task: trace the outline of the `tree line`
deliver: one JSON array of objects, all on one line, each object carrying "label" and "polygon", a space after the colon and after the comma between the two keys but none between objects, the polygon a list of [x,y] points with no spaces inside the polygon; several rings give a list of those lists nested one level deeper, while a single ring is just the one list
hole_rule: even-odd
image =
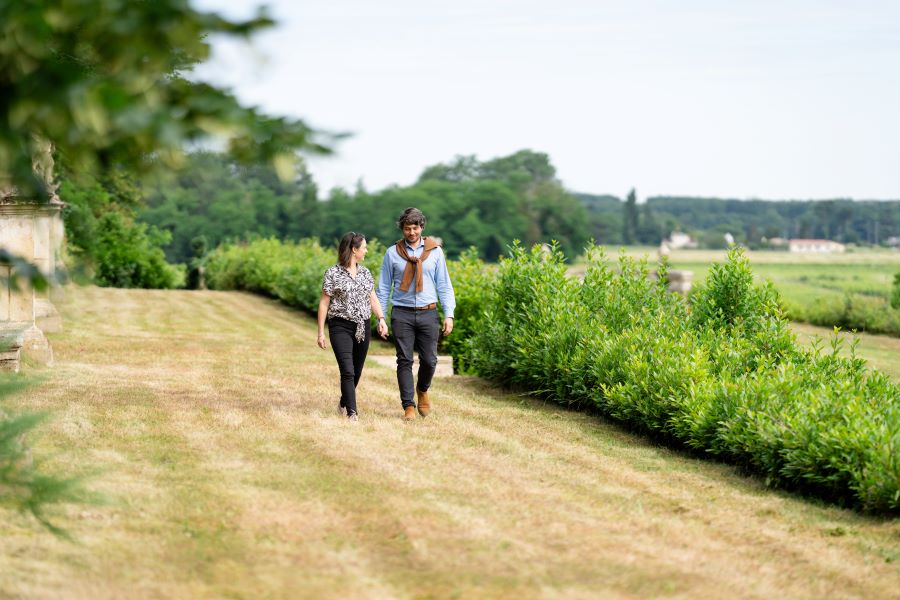
[{"label": "tree line", "polygon": [[512,155],[482,162],[471,156],[459,157],[448,163],[427,167],[412,186],[391,186],[373,193],[360,186],[352,191],[336,188],[320,200],[317,185],[301,163],[296,164],[296,178],[284,183],[269,166],[246,167],[216,153],[194,153],[180,172],[145,183],[145,204],[136,214],[143,223],[171,234],[171,242],[164,248],[170,262],[185,262],[191,258],[191,241],[203,235],[211,249],[224,242],[256,237],[273,237],[286,240],[317,237],[323,245],[331,245],[347,231],[359,231],[388,244],[400,237],[394,221],[406,206],[419,206],[429,218],[426,232],[442,238],[445,250],[452,258],[474,246],[482,258],[495,261],[515,238],[527,243],[557,241],[568,256],[578,255],[590,236],[585,206],[563,188],[547,155],[525,149]]},{"label": "tree line", "polygon": [[283,179],[274,166],[241,162],[226,154],[207,152],[189,153],[181,169],[139,177],[115,170],[89,184],[64,175],[60,191],[68,205],[64,213],[71,252],[87,265],[97,284],[127,287],[178,287],[186,281],[186,269],[202,260],[203,253],[224,243],[259,238],[286,240],[317,239],[323,246],[331,246],[347,231],[359,231],[388,244],[399,237],[394,220],[406,206],[420,206],[429,218],[427,233],[441,237],[447,254],[453,259],[472,246],[483,260],[496,261],[515,239],[527,244],[557,242],[567,258],[578,256],[590,239],[603,246],[657,245],[675,230],[691,234],[703,248],[725,248],[725,232],[741,244],[755,249],[767,247],[773,238],[824,238],[849,243],[878,245],[900,236],[900,201],[778,201],[656,196],[641,202],[633,189],[624,197],[569,193],[556,177],[556,171],[547,154],[523,149],[511,155],[484,161],[468,155],[425,168],[414,184],[370,191],[361,185],[350,191],[338,187],[323,196],[301,158],[292,159],[293,178]]},{"label": "tree line", "polygon": [[575,194],[589,211],[592,237],[605,245],[634,244],[656,245],[674,230],[691,234],[703,248],[725,248],[724,233],[730,233],[737,242],[754,249],[763,248],[774,238],[816,238],[863,245],[885,245],[893,238],[900,237],[900,200],[858,201],[847,199],[777,201],[754,199],[750,200],[698,197],[652,196],[642,203],[638,203],[633,189],[623,201],[616,196]]}]

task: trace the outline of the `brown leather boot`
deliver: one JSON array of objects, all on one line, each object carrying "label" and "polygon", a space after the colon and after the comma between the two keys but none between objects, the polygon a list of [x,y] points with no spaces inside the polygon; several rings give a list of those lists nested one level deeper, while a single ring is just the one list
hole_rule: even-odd
[{"label": "brown leather boot", "polygon": [[416,417],[415,410],[414,406],[410,405],[410,406],[405,407],[405,411],[403,419],[409,421],[414,420]]},{"label": "brown leather boot", "polygon": [[427,391],[421,391],[417,390],[418,402],[418,410],[419,414],[423,417],[427,417],[430,412],[430,403]]}]

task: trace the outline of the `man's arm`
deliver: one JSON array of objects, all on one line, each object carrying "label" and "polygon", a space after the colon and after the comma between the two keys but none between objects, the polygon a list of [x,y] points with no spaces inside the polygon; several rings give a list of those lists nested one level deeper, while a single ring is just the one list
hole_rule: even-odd
[{"label": "man's arm", "polygon": [[435,286],[440,303],[445,317],[443,327],[443,335],[448,336],[452,331],[454,322],[455,300],[455,296],[442,248],[439,248],[440,252],[437,256],[437,262],[435,266]]},{"label": "man's arm", "polygon": [[391,294],[393,283],[393,271],[389,255],[390,249],[388,247],[383,259],[376,293],[378,301],[385,316],[388,314],[388,304]]}]

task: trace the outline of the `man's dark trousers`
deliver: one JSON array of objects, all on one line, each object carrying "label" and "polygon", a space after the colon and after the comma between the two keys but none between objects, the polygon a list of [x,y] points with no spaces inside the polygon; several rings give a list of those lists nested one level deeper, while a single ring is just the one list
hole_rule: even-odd
[{"label": "man's dark trousers", "polygon": [[437,348],[441,326],[437,309],[419,310],[398,306],[394,306],[391,313],[392,328],[397,354],[397,378],[403,407],[415,406],[412,368],[414,352],[418,353],[420,362],[416,387],[420,391],[428,391],[437,365]]}]

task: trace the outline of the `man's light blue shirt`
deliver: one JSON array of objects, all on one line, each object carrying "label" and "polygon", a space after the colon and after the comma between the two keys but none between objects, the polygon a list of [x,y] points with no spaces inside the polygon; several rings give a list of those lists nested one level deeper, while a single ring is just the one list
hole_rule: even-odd
[{"label": "man's light blue shirt", "polygon": [[[399,287],[408,262],[400,256],[395,244],[388,248],[383,260],[376,294],[383,310],[387,313],[389,299],[394,306],[421,307],[439,301],[445,317],[454,317],[455,297],[442,248],[438,247],[434,248],[422,264],[423,278],[422,291],[417,293],[415,279],[410,285],[407,291],[401,291]],[[424,238],[422,238],[415,249],[404,239],[408,255],[419,257],[424,251]]]}]

